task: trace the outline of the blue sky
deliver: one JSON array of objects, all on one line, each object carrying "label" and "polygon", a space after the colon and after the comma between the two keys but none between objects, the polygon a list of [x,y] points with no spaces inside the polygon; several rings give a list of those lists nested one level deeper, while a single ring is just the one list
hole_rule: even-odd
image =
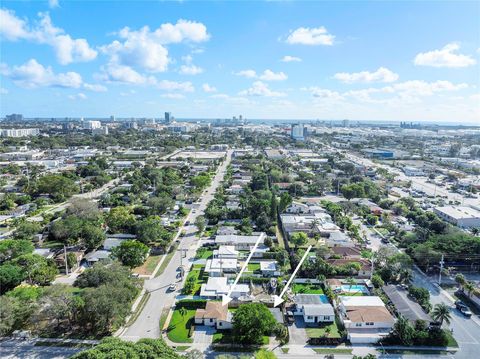
[{"label": "blue sky", "polygon": [[248,118],[290,118],[458,122],[480,123],[480,2],[372,2],[299,2],[295,1],[265,2],[62,1],[2,1],[0,28],[1,44],[0,74],[1,114],[19,112],[29,117],[76,116],[161,117],[163,112],[170,111],[178,118],[219,118],[242,114]]}]

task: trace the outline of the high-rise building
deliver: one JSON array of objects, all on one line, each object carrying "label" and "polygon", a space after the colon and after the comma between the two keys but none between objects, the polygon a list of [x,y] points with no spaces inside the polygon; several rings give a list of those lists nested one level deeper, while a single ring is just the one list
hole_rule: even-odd
[{"label": "high-rise building", "polygon": [[130,129],[138,129],[138,125],[136,121],[126,121],[128,122],[124,122],[123,126],[125,127],[123,128]]},{"label": "high-rise building", "polygon": [[83,124],[83,129],[92,130],[96,129],[101,128],[101,122],[99,121],[84,121]]},{"label": "high-rise building", "polygon": [[171,112],[165,112],[165,123],[169,124],[171,121]]},{"label": "high-rise building", "polygon": [[113,122],[117,121],[116,120],[116,119],[115,115],[111,115],[110,117],[110,121]]},{"label": "high-rise building", "polygon": [[24,119],[22,114],[13,114],[9,115],[6,115],[5,120],[6,118],[6,121],[14,122],[23,121],[23,119]]},{"label": "high-rise building", "polygon": [[343,127],[349,127],[350,125],[350,121],[347,119],[345,119],[342,121]]},{"label": "high-rise building", "polygon": [[20,129],[0,129],[0,137],[20,137],[35,136],[39,135],[40,131],[38,128],[24,128]]},{"label": "high-rise building", "polygon": [[303,141],[305,138],[305,129],[303,124],[293,124],[291,127],[291,138],[295,140],[299,140]]}]

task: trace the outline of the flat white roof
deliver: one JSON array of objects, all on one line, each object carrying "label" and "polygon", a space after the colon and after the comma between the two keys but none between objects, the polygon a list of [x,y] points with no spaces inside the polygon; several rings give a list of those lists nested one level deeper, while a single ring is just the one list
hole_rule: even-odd
[{"label": "flat white roof", "polygon": [[439,212],[443,213],[455,219],[463,219],[476,218],[480,219],[480,211],[477,210],[473,208],[465,206],[444,206],[442,207],[436,207],[435,210]]},{"label": "flat white roof", "polygon": [[380,297],[376,296],[340,296],[339,298],[341,302],[345,307],[356,306],[384,306],[384,304]]}]

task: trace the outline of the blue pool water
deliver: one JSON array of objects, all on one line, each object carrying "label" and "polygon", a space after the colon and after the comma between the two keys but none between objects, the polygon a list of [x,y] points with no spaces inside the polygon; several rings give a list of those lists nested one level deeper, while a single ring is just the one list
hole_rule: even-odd
[{"label": "blue pool water", "polygon": [[343,285],[342,284],[341,289],[343,292],[351,292],[349,293],[357,292],[368,293],[368,289],[363,285]]},{"label": "blue pool water", "polygon": [[329,303],[329,301],[326,295],[323,294],[319,295],[319,296],[322,303]]}]

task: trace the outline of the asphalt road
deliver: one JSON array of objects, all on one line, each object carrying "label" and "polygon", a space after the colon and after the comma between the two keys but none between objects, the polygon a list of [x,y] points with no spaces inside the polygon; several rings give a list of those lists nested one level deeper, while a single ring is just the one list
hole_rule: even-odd
[{"label": "asphalt road", "polygon": [[22,358],[29,359],[33,358],[38,359],[44,359],[67,358],[84,349],[81,348],[61,347],[49,346],[35,346],[33,342],[27,341],[9,340],[0,342],[0,357],[3,359],[11,359]]},{"label": "asphalt road", "polygon": [[452,307],[451,312],[451,321],[449,328],[453,329],[453,334],[459,345],[460,350],[453,356],[456,358],[463,358],[467,359],[480,358],[480,321],[478,317],[474,315],[469,319],[462,315],[455,307],[451,297],[442,290],[427,277],[419,271],[415,269],[414,274],[414,285],[428,289],[430,293],[430,302],[434,305],[442,302]]},{"label": "asphalt road", "polygon": [[[179,248],[174,255],[162,274],[152,279],[145,281],[144,285],[145,289],[151,293],[150,297],[140,314],[132,325],[127,328],[121,335],[123,339],[135,341],[141,338],[158,338],[161,334],[159,324],[161,314],[164,308],[169,308],[175,303],[175,296],[179,294],[181,285],[177,276],[178,272],[177,269],[182,263],[187,271],[194,258],[198,245],[198,239],[196,236],[196,228],[193,224],[198,216],[203,215],[207,205],[213,198],[214,194],[224,177],[227,167],[231,160],[232,150],[228,151],[226,160],[221,164],[211,184],[202,196],[199,204],[195,211],[192,210],[186,220],[192,224],[182,227],[180,231],[184,230],[187,234],[183,237],[180,237],[180,243]],[[179,290],[172,292],[167,291],[171,283],[178,283]],[[186,255],[183,259],[180,255]]]}]

